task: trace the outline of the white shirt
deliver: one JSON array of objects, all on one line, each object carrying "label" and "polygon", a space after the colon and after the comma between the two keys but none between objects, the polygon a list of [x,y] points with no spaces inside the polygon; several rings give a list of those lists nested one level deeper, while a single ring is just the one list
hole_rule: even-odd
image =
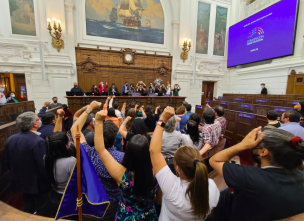
[{"label": "white shirt", "polygon": [[[191,208],[191,204],[187,196],[187,199],[185,195],[189,182],[182,180],[174,175],[171,171],[168,166],[163,167],[156,175],[157,180],[160,187],[163,193],[162,200],[162,204],[161,213],[159,219],[161,221],[201,221],[202,219],[195,217]],[[220,193],[214,181],[208,178],[209,184],[209,202],[210,210],[217,206],[219,199]]]},{"label": "white shirt", "polygon": [[191,146],[192,147],[199,151],[202,149],[203,145],[203,137],[202,139],[201,134],[200,132],[200,137],[198,143],[196,144],[195,145],[188,134],[182,134],[182,139],[183,145]]},{"label": "white shirt", "polygon": [[[121,112],[119,110],[115,109],[115,115],[118,117],[122,117]],[[109,108],[112,108],[113,106],[113,99],[111,99],[109,103]]]}]

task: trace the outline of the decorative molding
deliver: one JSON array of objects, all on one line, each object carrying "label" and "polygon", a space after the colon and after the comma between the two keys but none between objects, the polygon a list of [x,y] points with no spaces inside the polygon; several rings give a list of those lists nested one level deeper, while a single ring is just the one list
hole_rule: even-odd
[{"label": "decorative molding", "polygon": [[15,67],[9,66],[0,66],[0,72],[10,73],[15,71],[17,69]]},{"label": "decorative molding", "polygon": [[245,6],[245,17],[248,17],[260,11],[268,6],[273,4],[281,0],[256,0],[256,1],[250,4]]},{"label": "decorative molding", "polygon": [[157,70],[157,73],[160,75],[165,76],[163,75],[168,75],[169,73],[170,71],[171,73],[171,69],[167,67],[164,63],[162,63]]},{"label": "decorative molding", "polygon": [[20,44],[10,44],[0,43],[0,57],[4,62],[8,62],[11,58],[21,58],[29,60],[32,58],[31,54],[26,45]]},{"label": "decorative molding", "polygon": [[175,21],[175,20],[171,22],[171,26],[172,25],[174,29],[179,29],[180,25],[180,22],[179,21]]}]

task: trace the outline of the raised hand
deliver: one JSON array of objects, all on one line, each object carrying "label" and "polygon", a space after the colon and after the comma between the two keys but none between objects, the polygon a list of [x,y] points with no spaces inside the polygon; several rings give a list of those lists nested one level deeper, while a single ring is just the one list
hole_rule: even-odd
[{"label": "raised hand", "polygon": [[116,96],[114,95],[113,94],[112,99],[115,99]]},{"label": "raised hand", "polygon": [[157,106],[156,109],[157,110],[161,107],[159,106]]},{"label": "raised hand", "polygon": [[123,103],[123,107],[121,108],[126,108],[126,103]]},{"label": "raised hand", "polygon": [[125,119],[125,122],[127,122],[131,120],[133,118],[129,116]]},{"label": "raised hand", "polygon": [[107,100],[111,100],[111,97],[109,96],[108,95]]},{"label": "raised hand", "polygon": [[62,117],[63,117],[65,113],[63,109],[58,109],[57,112],[58,115]]},{"label": "raised hand", "polygon": [[118,119],[122,125],[123,122],[123,118],[122,117],[118,117]]},{"label": "raised hand", "polygon": [[167,122],[167,120],[171,118],[171,117],[175,115],[175,111],[173,107],[168,106],[168,107],[165,108],[161,116],[160,120],[165,121],[163,122]]},{"label": "raised hand", "polygon": [[97,112],[95,116],[95,122],[99,123],[104,121],[107,116],[108,112],[107,110],[102,110],[98,112]]},{"label": "raised hand", "polygon": [[44,107],[48,107],[50,104],[50,102],[45,102],[44,105]]},{"label": "raised hand", "polygon": [[242,148],[247,149],[251,149],[257,146],[262,140],[262,138],[261,137],[257,138],[257,135],[261,132],[259,131],[263,128],[262,127],[258,127],[258,128],[253,129],[251,132],[246,135],[246,137],[242,140],[241,144]]},{"label": "raised hand", "polygon": [[92,112],[92,110],[97,109],[101,106],[101,102],[94,101],[93,100],[89,106],[89,108]]}]

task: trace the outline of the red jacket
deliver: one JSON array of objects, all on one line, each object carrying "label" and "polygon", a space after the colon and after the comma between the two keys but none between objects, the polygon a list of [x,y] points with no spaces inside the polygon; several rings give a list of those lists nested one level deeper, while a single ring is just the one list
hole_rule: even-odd
[{"label": "red jacket", "polygon": [[[108,87],[108,85],[103,85],[103,89],[105,93],[106,91],[106,90]],[[101,95],[102,92],[102,88],[101,84],[99,84],[99,89]]]}]

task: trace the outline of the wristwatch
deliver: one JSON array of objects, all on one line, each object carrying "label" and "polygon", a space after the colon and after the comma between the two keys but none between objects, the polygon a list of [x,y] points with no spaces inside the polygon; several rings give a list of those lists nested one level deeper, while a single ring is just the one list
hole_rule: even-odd
[{"label": "wristwatch", "polygon": [[159,125],[164,128],[165,127],[165,123],[162,121],[157,121],[157,125]]},{"label": "wristwatch", "polygon": [[86,112],[88,114],[90,114],[92,112],[88,109],[90,108],[86,109],[85,113]]}]

